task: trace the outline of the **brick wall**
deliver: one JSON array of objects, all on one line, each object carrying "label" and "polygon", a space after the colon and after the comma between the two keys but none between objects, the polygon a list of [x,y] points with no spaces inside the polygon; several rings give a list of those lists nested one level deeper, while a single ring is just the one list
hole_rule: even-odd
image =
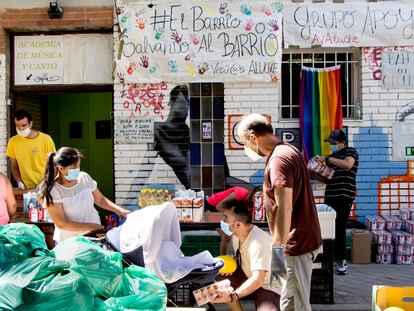
[{"label": "brick wall", "polygon": [[6,8],[0,9],[0,134],[0,172],[7,172],[7,164],[5,152],[7,140],[6,139],[9,135],[7,125],[6,113],[7,109],[7,99],[9,98],[10,76],[10,67],[9,34],[15,32],[28,32],[28,34],[35,32],[60,31],[79,31],[90,30],[111,29],[113,24],[113,6],[93,6],[93,2],[85,0],[84,4],[91,3],[91,6],[73,7],[64,7],[64,15],[63,19],[57,19],[53,20],[49,19],[47,12],[48,6],[40,8],[20,9],[8,9]]}]

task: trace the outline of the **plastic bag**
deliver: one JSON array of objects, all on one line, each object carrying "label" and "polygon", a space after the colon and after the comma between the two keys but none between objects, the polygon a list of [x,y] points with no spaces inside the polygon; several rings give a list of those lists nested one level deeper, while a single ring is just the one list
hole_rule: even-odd
[{"label": "plastic bag", "polygon": [[124,285],[122,297],[112,297],[106,300],[105,304],[109,310],[123,310],[158,311],[165,310],[167,298],[167,290],[164,283],[153,273],[149,270],[138,266],[132,265],[124,270]]},{"label": "plastic bag", "polygon": [[83,237],[75,237],[66,240],[59,244],[53,249],[52,254],[59,260],[64,260],[70,263],[70,269],[84,276],[89,282],[96,295],[102,296],[106,298],[113,296],[120,296],[122,290],[120,285],[123,281],[123,275],[122,258],[121,253],[105,251],[96,244]]},{"label": "plastic bag", "polygon": [[45,237],[41,230],[37,226],[20,223],[12,223],[0,228],[0,265],[6,264],[14,261],[31,257],[33,250],[41,250],[45,252],[48,252],[47,246],[45,241]]},{"label": "plastic bag", "polygon": [[0,310],[79,310],[79,306],[82,306],[82,310],[92,310],[94,304],[93,293],[88,284],[81,275],[68,271],[69,265],[67,262],[59,261],[52,257],[36,257],[22,260],[0,271]]}]

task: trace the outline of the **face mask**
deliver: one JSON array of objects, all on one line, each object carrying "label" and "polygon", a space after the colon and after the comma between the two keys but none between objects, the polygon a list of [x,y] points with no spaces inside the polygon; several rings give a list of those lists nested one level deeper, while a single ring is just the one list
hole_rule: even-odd
[{"label": "face mask", "polygon": [[258,154],[258,149],[257,152],[254,151],[245,145],[244,148],[245,153],[251,160],[256,161],[257,161],[262,158],[262,156]]},{"label": "face mask", "polygon": [[221,229],[226,235],[230,236],[234,233],[230,230],[229,224],[228,224],[222,220],[221,219],[220,225]]},{"label": "face mask", "polygon": [[77,169],[70,169],[68,170],[68,174],[65,176],[64,176],[66,180],[71,181],[77,180],[79,176],[80,172],[80,168],[75,168]]},{"label": "face mask", "polygon": [[21,131],[16,128],[17,134],[22,137],[27,137],[29,135],[31,131],[30,127],[27,127],[27,128]]},{"label": "face mask", "polygon": [[330,148],[333,154],[334,153],[335,153],[339,151],[340,149],[338,145],[331,145]]}]

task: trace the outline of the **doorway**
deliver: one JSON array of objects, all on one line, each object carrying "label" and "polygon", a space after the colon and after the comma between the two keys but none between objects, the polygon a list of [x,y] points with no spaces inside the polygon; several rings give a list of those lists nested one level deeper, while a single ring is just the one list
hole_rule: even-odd
[{"label": "doorway", "polygon": [[77,148],[83,155],[81,170],[87,172],[96,181],[101,192],[110,200],[114,201],[114,174],[113,151],[113,123],[111,117],[113,97],[112,92],[71,93],[59,93],[36,95],[19,94],[16,99],[16,109],[23,109],[29,111],[33,116],[34,128],[50,135],[54,141],[56,148],[57,149],[63,146],[69,146]]}]

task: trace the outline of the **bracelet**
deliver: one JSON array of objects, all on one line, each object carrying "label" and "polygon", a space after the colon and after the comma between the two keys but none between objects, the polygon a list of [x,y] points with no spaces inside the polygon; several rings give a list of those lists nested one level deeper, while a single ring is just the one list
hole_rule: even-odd
[{"label": "bracelet", "polygon": [[231,293],[230,294],[231,302],[234,302],[239,300],[239,298],[238,294],[234,291]]}]

